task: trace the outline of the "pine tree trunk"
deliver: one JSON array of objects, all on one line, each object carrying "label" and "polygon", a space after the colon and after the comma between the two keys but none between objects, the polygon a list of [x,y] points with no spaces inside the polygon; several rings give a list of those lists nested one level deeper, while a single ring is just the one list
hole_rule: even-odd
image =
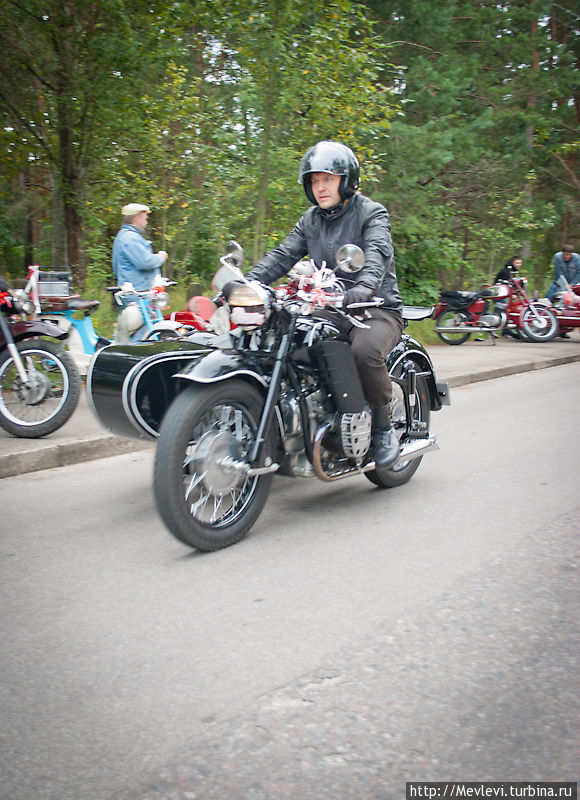
[{"label": "pine tree trunk", "polygon": [[59,185],[58,177],[53,171],[50,176],[50,180],[53,194],[53,214],[52,219],[53,227],[51,257],[51,265],[58,266],[68,266],[67,240],[65,224],[64,205],[62,195]]}]

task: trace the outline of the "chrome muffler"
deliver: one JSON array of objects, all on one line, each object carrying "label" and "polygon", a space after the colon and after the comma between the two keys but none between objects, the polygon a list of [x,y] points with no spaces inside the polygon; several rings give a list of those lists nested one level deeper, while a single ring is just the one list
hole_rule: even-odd
[{"label": "chrome muffler", "polygon": [[[320,427],[314,438],[312,457],[312,464],[316,475],[319,479],[328,482],[359,474],[363,474],[377,468],[374,460],[353,467],[349,462],[343,467],[338,467],[330,473],[325,472],[321,462],[321,454],[322,440],[331,426],[327,424]],[[398,459],[393,469],[405,462],[421,457],[426,453],[432,450],[438,450],[439,446],[435,435],[428,438],[416,439],[404,444],[402,448]]]},{"label": "chrome muffler", "polygon": [[454,333],[492,333],[502,329],[499,327],[490,327],[460,326],[445,326],[443,327],[435,327],[433,330],[437,332],[453,334]]}]

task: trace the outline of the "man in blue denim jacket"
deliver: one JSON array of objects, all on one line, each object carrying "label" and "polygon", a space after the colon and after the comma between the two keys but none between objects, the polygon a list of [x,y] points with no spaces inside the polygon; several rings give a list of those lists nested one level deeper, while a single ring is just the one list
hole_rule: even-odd
[{"label": "man in blue denim jacket", "polygon": [[143,235],[148,222],[149,207],[138,203],[130,203],[122,208],[123,224],[116,236],[113,245],[113,270],[118,286],[128,282],[138,291],[144,291],[152,287],[160,274],[160,268],[169,255],[165,251],[153,252],[152,245]]},{"label": "man in blue denim jacket", "polygon": [[553,255],[554,280],[549,288],[546,296],[549,300],[554,293],[561,291],[565,288],[560,282],[560,277],[564,277],[571,287],[580,283],[580,258],[579,254],[574,252],[571,244],[564,244],[562,250]]}]

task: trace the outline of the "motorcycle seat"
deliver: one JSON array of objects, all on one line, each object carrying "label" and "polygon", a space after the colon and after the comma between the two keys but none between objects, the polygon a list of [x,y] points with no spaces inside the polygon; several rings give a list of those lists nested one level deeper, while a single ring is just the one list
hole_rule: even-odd
[{"label": "motorcycle seat", "polygon": [[451,308],[461,308],[469,306],[474,301],[481,297],[481,291],[471,292],[449,290],[442,290],[440,294],[441,301]]},{"label": "motorcycle seat", "polygon": [[80,311],[91,312],[97,309],[100,305],[100,301],[96,300],[87,300],[80,298],[70,298],[67,303],[66,306],[68,310],[76,311]]}]

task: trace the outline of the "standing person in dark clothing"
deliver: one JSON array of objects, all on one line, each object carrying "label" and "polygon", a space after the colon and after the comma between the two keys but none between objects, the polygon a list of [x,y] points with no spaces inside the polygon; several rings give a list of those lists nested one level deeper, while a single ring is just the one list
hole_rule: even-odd
[{"label": "standing person in dark clothing", "polygon": [[498,272],[495,278],[495,283],[502,281],[506,282],[512,280],[513,277],[517,277],[518,273],[522,266],[523,261],[522,261],[521,257],[514,256],[511,260],[507,262],[503,268]]},{"label": "standing person in dark clothing", "polygon": [[[384,359],[399,340],[403,329],[402,312],[403,305],[398,289],[391,238],[389,214],[384,207],[359,193],[359,163],[352,150],[343,144],[332,141],[321,141],[309,149],[301,160],[298,177],[312,206],[300,219],[282,243],[270,252],[248,273],[247,277],[268,284],[284,276],[296,262],[308,255],[320,267],[323,261],[350,287],[345,296],[345,305],[369,301],[374,297],[383,298],[380,306],[369,310],[365,322],[369,328],[351,327],[347,330],[365,396],[372,409],[372,454],[378,468],[388,468],[396,462],[399,454],[398,438],[391,426],[390,404],[392,397],[392,385]],[[361,247],[365,256],[364,267],[355,275],[341,272],[336,263],[336,253],[340,246],[350,243]]]}]

